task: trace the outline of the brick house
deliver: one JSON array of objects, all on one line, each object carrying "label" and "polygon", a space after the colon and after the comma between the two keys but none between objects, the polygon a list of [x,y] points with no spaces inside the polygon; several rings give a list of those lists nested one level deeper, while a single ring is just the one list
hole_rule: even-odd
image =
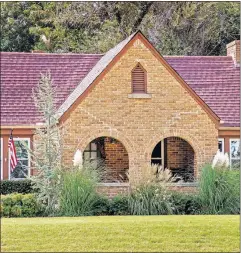
[{"label": "brick house", "polygon": [[[103,55],[99,54],[75,54],[27,53],[1,52],[1,179],[23,178],[22,170],[31,175],[30,160],[26,151],[20,149],[19,140],[25,140],[31,147],[33,139],[33,131],[40,122],[40,118],[35,108],[32,97],[32,89],[38,82],[41,74],[50,71],[56,88],[56,104],[58,112],[59,123],[68,129],[64,137],[64,143],[69,147],[64,150],[64,163],[71,165],[74,154],[78,148],[83,152],[85,160],[96,161],[96,166],[103,163],[107,172],[106,180],[102,187],[104,191],[108,190],[110,194],[127,190],[129,186],[138,182],[148,164],[153,163],[161,165],[172,170],[174,174],[180,175],[185,183],[197,179],[201,168],[206,163],[210,163],[218,150],[229,153],[231,166],[235,167],[239,163],[240,155],[239,147],[240,139],[240,71],[239,41],[234,41],[227,45],[227,56],[162,56],[141,33],[141,31],[133,34]],[[9,173],[8,148],[8,139],[11,127],[14,129],[15,144],[18,150],[18,157],[25,166],[19,166],[13,173]],[[125,172],[129,174],[128,179]]]}]

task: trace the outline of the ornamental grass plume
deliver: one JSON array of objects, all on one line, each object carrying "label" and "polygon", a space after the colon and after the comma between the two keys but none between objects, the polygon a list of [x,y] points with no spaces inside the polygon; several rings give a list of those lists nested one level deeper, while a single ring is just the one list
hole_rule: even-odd
[{"label": "ornamental grass plume", "polygon": [[229,157],[227,153],[223,154],[225,153],[220,152],[220,151],[219,149],[214,157],[212,164],[212,168],[214,169],[215,168],[228,168],[229,166]]},{"label": "ornamental grass plume", "polygon": [[78,149],[75,154],[74,156],[73,165],[75,166],[79,166],[81,169],[83,165],[83,159],[82,152]]}]

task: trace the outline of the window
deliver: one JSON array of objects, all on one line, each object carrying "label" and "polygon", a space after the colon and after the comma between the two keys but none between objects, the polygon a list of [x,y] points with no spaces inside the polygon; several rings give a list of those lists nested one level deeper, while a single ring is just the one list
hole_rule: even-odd
[{"label": "window", "polygon": [[21,179],[26,178],[29,174],[30,176],[30,160],[29,153],[25,145],[29,148],[30,148],[30,139],[28,138],[14,138],[14,143],[15,145],[18,162],[17,166],[16,167],[12,173],[10,170],[10,162],[9,165],[9,171],[10,179]]},{"label": "window", "polygon": [[139,62],[136,67],[132,70],[132,93],[146,93],[146,72]]},{"label": "window", "polygon": [[224,138],[219,138],[218,141],[218,148],[220,152],[224,153]]},{"label": "window", "polygon": [[101,163],[99,159],[101,158],[101,153],[97,146],[98,145],[94,142],[90,142],[84,151],[83,155],[84,159],[84,161],[90,161],[92,165],[93,166],[95,167],[93,168],[98,168],[98,167],[100,164]]},{"label": "window", "polygon": [[230,139],[230,162],[231,168],[239,168],[240,164],[240,139]]},{"label": "window", "polygon": [[99,150],[97,148],[97,144],[93,142],[91,142],[91,144],[90,142],[84,151],[84,160],[92,160],[96,159],[100,157]]},{"label": "window", "polygon": [[0,147],[0,161],[1,171],[0,169],[1,175],[1,179],[3,179],[3,138],[1,138]]},{"label": "window", "polygon": [[152,153],[151,164],[158,164],[164,166],[164,141],[160,141],[155,147]]}]

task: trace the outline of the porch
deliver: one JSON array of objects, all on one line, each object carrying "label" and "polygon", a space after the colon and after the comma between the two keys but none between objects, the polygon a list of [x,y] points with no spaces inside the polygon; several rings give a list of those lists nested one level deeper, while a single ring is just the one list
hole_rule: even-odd
[{"label": "porch", "polygon": [[[127,186],[129,181],[129,155],[124,145],[118,140],[112,137],[102,136],[91,141],[83,151],[84,163],[91,162],[91,165],[101,172],[102,176],[102,187],[104,183],[109,187],[112,185],[118,188],[118,185]],[[171,136],[158,141],[152,152],[151,158],[149,161],[150,164],[156,164],[166,169],[166,168],[170,169],[173,175],[176,179],[176,183],[182,184],[187,183],[191,183],[195,181],[194,168],[196,163],[195,160],[195,152],[191,145],[185,140],[179,137]]]}]

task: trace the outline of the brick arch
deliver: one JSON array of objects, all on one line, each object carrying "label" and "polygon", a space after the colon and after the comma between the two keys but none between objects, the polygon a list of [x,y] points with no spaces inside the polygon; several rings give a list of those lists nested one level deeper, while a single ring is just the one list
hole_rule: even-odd
[{"label": "brick arch", "polygon": [[129,157],[133,153],[134,147],[130,140],[123,135],[120,131],[112,130],[101,131],[97,130],[95,132],[92,128],[92,131],[86,136],[79,141],[77,148],[81,150],[83,152],[87,145],[92,141],[100,137],[110,137],[115,139],[122,143],[122,144],[125,148],[127,152]]},{"label": "brick arch", "polygon": [[200,148],[199,141],[194,137],[184,132],[179,130],[175,130],[175,131],[170,130],[159,134],[157,134],[153,137],[151,139],[146,148],[145,155],[146,162],[150,163],[153,149],[154,149],[158,142],[159,142],[169,137],[178,137],[184,140],[191,146],[194,151],[194,174],[196,178],[198,175],[198,168],[203,164],[204,160],[204,154],[202,150]]}]

